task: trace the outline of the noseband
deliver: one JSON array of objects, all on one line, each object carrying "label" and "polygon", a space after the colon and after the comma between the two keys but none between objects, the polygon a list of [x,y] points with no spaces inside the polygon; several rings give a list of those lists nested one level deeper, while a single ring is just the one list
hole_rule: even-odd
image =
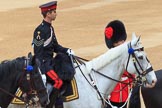
[{"label": "noseband", "polygon": [[[29,64],[30,58],[25,58],[24,69],[23,73],[19,81],[19,84],[18,84],[21,89],[25,75],[26,77],[26,79],[29,86],[29,91],[27,92],[22,91],[23,95],[21,96],[25,99],[22,100],[28,101],[24,103],[28,103],[26,105],[32,104],[39,100],[38,95],[37,97],[37,92],[34,88],[33,83],[33,81],[31,77],[31,72],[33,71],[33,67]],[[30,95],[35,96],[35,98],[31,98],[31,100],[28,99],[29,94]]]},{"label": "noseband", "polygon": [[[132,60],[135,68],[138,74],[137,79],[137,83],[138,81],[141,86],[143,83],[143,81],[142,80],[145,75],[152,71],[153,71],[152,65],[150,68],[149,68],[145,70],[143,69],[137,58],[135,54],[135,51],[144,51],[144,47],[136,49],[133,49],[131,45],[131,41],[128,45],[128,50],[129,56],[127,61],[126,70],[127,72],[129,62],[130,60],[130,56],[132,56]],[[146,58],[147,62],[150,63],[150,62],[147,58],[146,56]],[[137,68],[137,64],[140,68],[140,70]],[[141,72],[139,71],[141,70]]]}]

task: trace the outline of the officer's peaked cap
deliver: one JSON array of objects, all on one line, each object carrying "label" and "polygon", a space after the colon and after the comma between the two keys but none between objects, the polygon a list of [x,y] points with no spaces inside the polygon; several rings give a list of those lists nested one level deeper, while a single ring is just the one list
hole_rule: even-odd
[{"label": "officer's peaked cap", "polygon": [[108,24],[105,29],[105,41],[108,48],[110,48],[114,47],[113,44],[113,43],[123,40],[125,41],[127,37],[126,30],[124,25],[121,21],[117,20],[114,20],[109,23]]},{"label": "officer's peaked cap", "polygon": [[39,6],[39,8],[40,8],[42,12],[44,12],[54,9],[58,8],[57,7],[57,1],[52,1],[47,3],[46,3]]}]

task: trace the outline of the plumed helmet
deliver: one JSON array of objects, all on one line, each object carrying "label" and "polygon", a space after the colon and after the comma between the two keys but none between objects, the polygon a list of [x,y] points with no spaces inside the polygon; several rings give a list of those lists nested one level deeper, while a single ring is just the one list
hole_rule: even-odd
[{"label": "plumed helmet", "polygon": [[124,25],[121,21],[117,20],[114,20],[109,23],[108,24],[105,29],[104,35],[105,33],[105,41],[108,48],[113,48],[113,46],[114,48],[113,43],[117,43],[116,42],[124,40],[125,41],[127,37],[126,30]]}]

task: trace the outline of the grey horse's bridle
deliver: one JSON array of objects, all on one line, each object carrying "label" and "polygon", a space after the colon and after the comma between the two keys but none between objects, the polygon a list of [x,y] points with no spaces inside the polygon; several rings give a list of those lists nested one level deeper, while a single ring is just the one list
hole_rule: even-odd
[{"label": "grey horse's bridle", "polygon": [[[144,47],[136,49],[133,49],[131,45],[131,41],[128,45],[128,50],[129,56],[127,61],[126,70],[127,71],[130,59],[130,56],[132,56],[133,63],[136,70],[138,74],[137,78],[137,82],[138,80],[141,84],[140,85],[144,84],[143,83],[142,78],[143,77],[150,72],[154,70],[153,69],[152,66],[145,70],[143,69],[137,58],[135,54],[135,51],[144,51]],[[147,62],[150,63],[150,62],[147,58],[146,56],[146,58]],[[140,70],[136,67],[139,66],[140,68]],[[140,71],[141,69],[141,73]]]}]

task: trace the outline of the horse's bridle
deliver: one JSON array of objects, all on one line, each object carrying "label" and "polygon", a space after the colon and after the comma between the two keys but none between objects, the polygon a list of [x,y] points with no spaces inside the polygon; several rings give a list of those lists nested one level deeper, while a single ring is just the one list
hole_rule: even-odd
[{"label": "horse's bridle", "polygon": [[[25,59],[24,71],[23,76],[22,74],[20,81],[19,82],[19,86],[21,89],[21,83],[24,81],[22,81],[25,75],[26,77],[26,79],[28,83],[29,87],[29,91],[24,93],[25,95],[24,96],[24,100],[26,98],[28,103],[26,105],[27,107],[32,104],[32,105],[36,105],[40,103],[38,103],[40,99],[39,98],[38,93],[41,92],[43,92],[41,91],[47,88],[42,88],[38,90],[37,90],[33,84],[34,84],[34,83],[33,79],[31,75],[33,73],[30,73],[34,70],[32,65],[31,64],[31,58],[30,57]],[[28,95],[29,97],[31,94],[32,98],[28,99]],[[37,66],[38,70],[39,71],[40,71],[38,67]]]},{"label": "horse's bridle", "polygon": [[[103,76],[114,81],[121,83],[126,84],[125,88],[128,84],[129,85],[133,82],[135,82],[140,85],[142,85],[144,81],[142,81],[143,76],[144,76],[153,70],[152,66],[149,68],[145,70],[143,69],[136,56],[134,52],[137,51],[143,51],[144,49],[144,47],[136,49],[133,49],[131,45],[131,41],[128,45],[128,49],[129,55],[127,62],[126,69],[127,72],[128,65],[130,60],[130,56],[132,56],[133,63],[136,70],[138,74],[137,78],[136,76],[137,79],[136,79],[130,74],[128,74],[128,77],[133,79],[132,82],[126,83],[122,81],[117,80],[105,75],[98,71],[93,69],[91,70],[101,75],[102,76]],[[95,89],[101,98],[103,103],[103,100],[101,94],[98,90],[97,86],[92,82],[94,82],[90,74],[89,76],[91,80],[92,84],[91,84],[85,76],[80,68],[79,68],[85,78],[92,87],[95,88]],[[73,57],[74,60],[77,64],[77,62],[81,64],[85,64],[84,65],[86,64],[80,60],[89,61],[80,57],[74,56]],[[141,73],[137,67],[137,65],[139,66],[142,71]],[[149,61],[146,56],[146,60],[148,61],[149,64]],[[79,66],[80,65],[76,66],[79,67]]]},{"label": "horse's bridle", "polygon": [[[132,56],[133,63],[136,70],[138,74],[137,79],[136,80],[138,84],[142,85],[143,83],[142,78],[147,74],[153,70],[152,66],[149,68],[145,70],[143,69],[137,58],[135,54],[135,51],[144,51],[144,47],[136,49],[133,49],[131,45],[131,41],[128,45],[128,52],[129,54],[126,67],[126,71],[127,71],[129,62],[130,60],[130,56]],[[140,68],[140,70],[142,71],[141,73],[137,67],[137,64]],[[146,56],[146,58],[147,62],[150,63],[150,62],[147,58]]]},{"label": "horse's bridle", "polygon": [[[31,104],[32,104],[37,100],[39,100],[38,96],[37,96],[37,92],[34,88],[33,84],[32,83],[31,72],[33,71],[33,67],[29,64],[30,58],[25,58],[24,69],[23,73],[19,81],[19,84],[18,84],[21,89],[22,86],[20,85],[22,85],[24,77],[26,76],[26,79],[28,83],[29,87],[29,91],[26,93],[27,92],[23,93],[25,91],[22,91],[23,95],[21,96],[23,96],[23,100],[24,100],[27,102],[22,101],[25,103],[26,103],[27,106]],[[36,96],[35,100],[36,99],[35,101],[33,98],[32,100],[28,100],[28,96],[30,95],[35,95]]]},{"label": "horse's bridle", "polygon": [[[27,75],[27,79],[30,84],[29,83],[30,87],[30,90],[28,94],[32,94],[35,93],[32,88],[34,87],[31,86],[31,82],[30,73],[32,70],[32,66],[31,66],[27,63],[29,63],[29,58],[25,58],[24,57],[25,61],[24,65],[25,64],[24,66],[24,70],[22,75],[21,76],[20,81],[19,79],[19,84],[18,84],[20,88],[22,83],[23,83],[22,79],[23,80],[25,75]],[[9,92],[2,88],[0,88],[0,92],[1,91],[6,94],[10,95],[11,97],[16,98],[20,100],[26,104],[26,107],[28,107],[28,105],[33,103],[34,100],[26,100],[25,98],[16,96],[16,95]]]}]

